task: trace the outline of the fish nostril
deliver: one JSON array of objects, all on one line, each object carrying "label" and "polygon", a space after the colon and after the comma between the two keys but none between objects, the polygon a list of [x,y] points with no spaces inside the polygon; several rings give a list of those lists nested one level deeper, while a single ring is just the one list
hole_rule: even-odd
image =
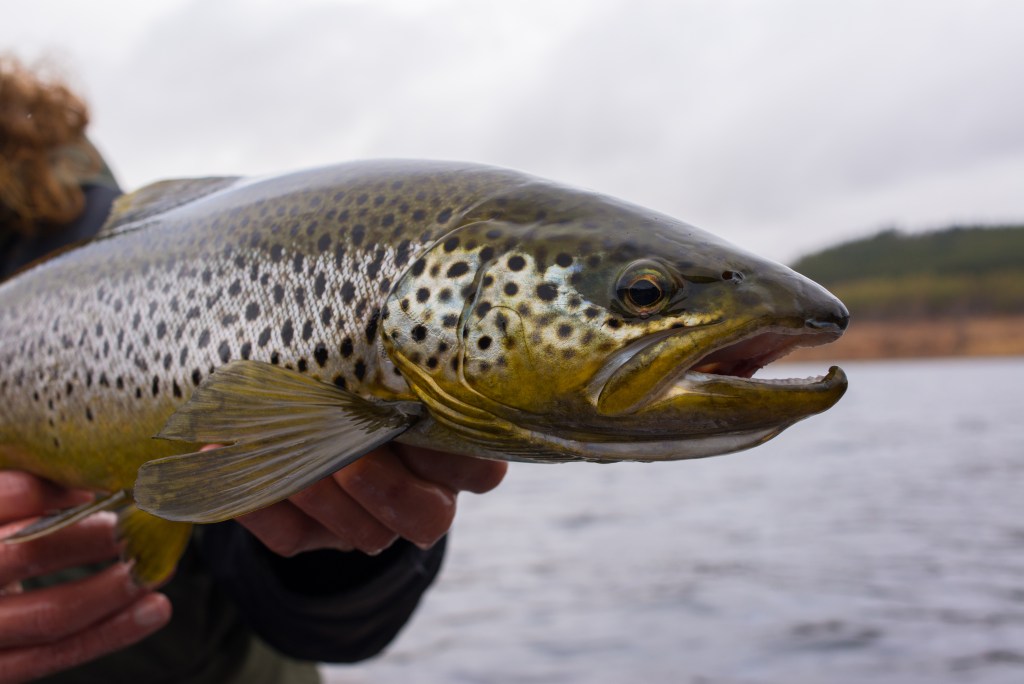
[{"label": "fish nostril", "polygon": [[839,311],[833,312],[818,316],[808,318],[805,323],[806,327],[819,330],[832,330],[838,332],[844,331],[848,326],[850,317],[848,312],[844,308]]}]

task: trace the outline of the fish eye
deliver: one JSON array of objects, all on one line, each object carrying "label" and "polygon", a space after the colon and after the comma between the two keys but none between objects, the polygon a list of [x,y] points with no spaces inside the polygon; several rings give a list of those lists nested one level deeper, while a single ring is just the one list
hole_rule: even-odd
[{"label": "fish eye", "polygon": [[627,311],[645,318],[661,310],[677,289],[673,280],[660,265],[653,261],[643,260],[632,264],[624,270],[616,285],[617,298]]}]

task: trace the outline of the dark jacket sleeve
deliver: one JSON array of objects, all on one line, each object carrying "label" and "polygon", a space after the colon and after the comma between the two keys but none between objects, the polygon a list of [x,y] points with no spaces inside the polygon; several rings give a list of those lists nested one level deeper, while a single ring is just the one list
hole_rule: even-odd
[{"label": "dark jacket sleeve", "polygon": [[233,522],[209,526],[202,530],[201,550],[212,573],[236,604],[251,628],[272,646],[290,657],[327,662],[356,662],[376,655],[397,635],[440,570],[446,540],[425,551],[401,539],[375,558],[358,552],[312,551],[285,559],[269,551],[251,533]]}]

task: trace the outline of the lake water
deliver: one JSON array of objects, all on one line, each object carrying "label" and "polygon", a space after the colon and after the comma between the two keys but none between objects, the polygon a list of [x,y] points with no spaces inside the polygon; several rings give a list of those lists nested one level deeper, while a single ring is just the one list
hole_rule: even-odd
[{"label": "lake water", "polygon": [[[688,682],[705,684],[1024,683],[1024,358],[986,360],[846,363],[851,390],[832,411],[795,426],[769,444],[743,453],[699,461],[652,464],[514,465],[502,487],[483,497],[463,496],[444,573],[406,630],[383,656],[364,665],[324,669],[332,684],[567,682],[571,683]],[[779,366],[771,371],[782,376],[818,375],[821,366]]]}]

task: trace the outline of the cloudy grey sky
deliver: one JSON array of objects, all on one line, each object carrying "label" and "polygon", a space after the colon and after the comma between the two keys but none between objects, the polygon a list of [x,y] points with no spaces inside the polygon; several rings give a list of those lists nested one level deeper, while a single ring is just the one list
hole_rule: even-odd
[{"label": "cloudy grey sky", "polygon": [[261,174],[360,158],[401,157],[461,159],[507,166],[623,197],[689,221],[771,258],[788,261],[813,249],[892,225],[917,230],[959,222],[1024,221],[1024,40],[1024,4],[1010,0],[862,0],[856,3],[813,0],[514,0],[290,0],[4,1],[0,46],[30,60],[46,56],[59,64],[94,106],[94,136],[128,189],[165,177],[219,174]]}]

